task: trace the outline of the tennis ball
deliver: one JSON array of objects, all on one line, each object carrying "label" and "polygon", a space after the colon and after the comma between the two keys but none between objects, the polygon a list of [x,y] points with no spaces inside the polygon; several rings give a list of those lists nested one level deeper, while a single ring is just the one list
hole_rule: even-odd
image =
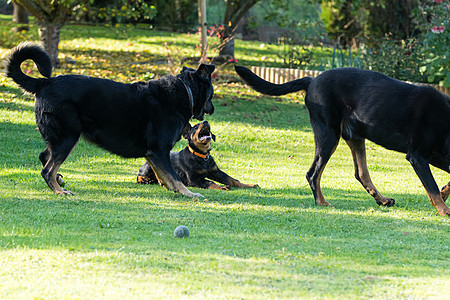
[{"label": "tennis ball", "polygon": [[174,231],[174,236],[178,238],[189,237],[190,233],[190,231],[187,226],[181,225],[177,227],[176,228]]}]

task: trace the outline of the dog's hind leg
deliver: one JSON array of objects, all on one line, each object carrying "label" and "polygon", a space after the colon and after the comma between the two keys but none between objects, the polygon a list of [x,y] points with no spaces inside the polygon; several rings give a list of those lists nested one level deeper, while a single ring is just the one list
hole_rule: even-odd
[{"label": "dog's hind leg", "polygon": [[444,202],[445,202],[450,194],[450,181],[448,184],[441,189],[441,197],[442,197]]},{"label": "dog's hind leg", "polygon": [[[418,154],[413,152],[408,152],[406,158],[411,164],[422,183],[428,195],[429,199],[431,203],[438,211],[439,215],[446,216],[450,216],[450,209],[445,203],[431,172],[428,161]],[[449,188],[443,188],[444,194],[447,193]]]},{"label": "dog's hind leg", "polygon": [[391,198],[387,198],[381,195],[376,188],[372,182],[367,166],[365,143],[365,139],[351,139],[346,141],[351,150],[353,158],[355,170],[355,175],[356,179],[360,182],[369,194],[375,199],[377,204],[381,206],[391,206],[395,204],[395,200]]},{"label": "dog's hind leg", "polygon": [[149,151],[146,157],[147,161],[152,168],[160,184],[169,190],[180,193],[180,194],[191,197],[204,197],[199,193],[194,193],[187,189],[185,185],[181,181],[179,177],[171,165],[169,155],[159,154],[153,151]]},{"label": "dog's hind leg", "polygon": [[[48,148],[45,149],[45,150],[40,153],[39,158],[43,166],[44,166],[47,164],[47,160],[48,162],[50,156],[50,152]],[[63,175],[57,173],[57,180],[58,184],[62,187],[66,184],[65,183],[63,179]]]},{"label": "dog's hind leg", "polygon": [[45,157],[47,157],[47,160],[41,172],[42,177],[43,177],[48,185],[52,190],[56,194],[73,194],[69,191],[66,190],[61,187],[58,179],[59,175],[57,172],[62,163],[63,163],[77,143],[79,136],[70,136],[62,138],[57,142],[49,143],[46,149],[42,152],[40,156],[41,162],[45,161]]},{"label": "dog's hind leg", "polygon": [[158,183],[158,181],[149,163],[146,161],[141,167],[138,172],[136,182],[139,184],[154,184]]},{"label": "dog's hind leg", "polygon": [[328,202],[326,201],[321,190],[320,182],[322,174],[326,165],[337,146],[340,138],[338,133],[334,130],[326,126],[322,123],[318,124],[311,122],[314,131],[315,147],[315,156],[312,164],[306,175],[307,180],[311,188],[317,205],[328,206],[333,206]]}]

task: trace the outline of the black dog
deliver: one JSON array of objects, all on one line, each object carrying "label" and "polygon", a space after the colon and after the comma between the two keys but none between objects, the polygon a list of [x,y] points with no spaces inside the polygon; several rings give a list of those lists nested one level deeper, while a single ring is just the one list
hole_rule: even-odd
[{"label": "black dog", "polygon": [[[254,188],[259,186],[255,184],[244,184],[231,177],[219,169],[213,158],[210,154],[211,146],[211,140],[215,140],[215,135],[211,133],[210,124],[206,121],[197,124],[191,128],[189,124],[183,133],[183,137],[188,140],[188,146],[179,152],[172,151],[170,154],[170,160],[176,172],[186,186],[197,187],[207,189],[213,189],[228,190],[232,187],[243,188]],[[156,178],[154,173],[148,164],[149,163],[145,163],[139,170],[137,179],[137,183],[146,184],[157,183]],[[221,186],[213,182],[205,179],[208,178],[214,180],[227,186]]]},{"label": "black dog", "polygon": [[245,67],[236,66],[236,71],[244,81],[257,91],[269,95],[282,95],[306,89],[305,103],[309,111],[316,147],[314,160],[306,176],[318,205],[330,205],[324,198],[320,186],[320,180],[325,166],[338,144],[341,135],[350,147],[353,156],[356,178],[375,199],[379,205],[390,206],[396,202],[392,199],[383,197],[372,183],[366,164],[365,139],[368,139],[386,148],[407,154],[406,159],[410,162],[425,188],[432,205],[436,207],[440,215],[450,215],[450,210],[444,202],[450,193],[450,182],[440,192],[430,170],[429,164],[450,173],[450,98],[430,87],[421,87],[405,83],[376,72],[350,68],[335,69],[323,73],[315,78],[306,77],[281,84],[273,84],[262,79]]},{"label": "black dog", "polygon": [[[170,164],[169,152],[180,137],[182,130],[192,117],[202,120],[205,113],[211,114],[215,111],[211,100],[213,96],[213,87],[211,83],[211,74],[214,70],[214,66],[200,64],[198,70],[185,68],[178,76],[166,76],[158,80],[133,84],[124,84],[109,80],[77,75],[51,77],[52,66],[48,54],[39,46],[29,43],[22,43],[11,51],[6,62],[7,74],[26,91],[36,95],[35,108],[36,120],[41,134],[48,147],[38,156],[43,165],[42,175],[50,188],[57,194],[72,194],[60,186],[58,169],[73,149],[82,134],[87,140],[111,152],[126,158],[145,157],[157,175],[159,182],[168,189],[192,197],[201,195],[190,192],[182,183]],[[37,66],[40,73],[47,78],[36,79],[25,75],[20,68],[21,62],[31,58]]]}]

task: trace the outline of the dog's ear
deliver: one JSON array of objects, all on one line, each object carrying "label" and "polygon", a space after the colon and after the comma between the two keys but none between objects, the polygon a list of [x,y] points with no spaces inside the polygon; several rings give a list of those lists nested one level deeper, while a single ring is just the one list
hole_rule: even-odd
[{"label": "dog's ear", "polygon": [[211,136],[214,142],[216,141],[216,136],[212,133],[211,132]]},{"label": "dog's ear", "polygon": [[200,76],[207,77],[208,77],[214,72],[215,68],[215,66],[213,65],[201,64],[198,69],[197,72]]},{"label": "dog's ear", "polygon": [[180,74],[181,74],[187,71],[189,68],[188,68],[184,66],[183,67],[181,71],[180,70]]},{"label": "dog's ear", "polygon": [[191,129],[192,128],[190,123],[188,123],[184,128],[182,132],[182,137],[186,139],[190,138],[189,137],[189,136]]}]

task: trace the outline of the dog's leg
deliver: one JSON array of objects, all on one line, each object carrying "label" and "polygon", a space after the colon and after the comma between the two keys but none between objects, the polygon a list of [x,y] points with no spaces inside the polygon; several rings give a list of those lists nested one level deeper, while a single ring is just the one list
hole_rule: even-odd
[{"label": "dog's leg", "polygon": [[173,168],[170,162],[169,155],[160,155],[153,151],[149,151],[146,158],[148,162],[152,168],[158,180],[162,186],[169,190],[180,193],[180,194],[191,197],[204,197],[199,193],[194,193],[187,189],[185,185],[183,184]]},{"label": "dog's leg", "polygon": [[[450,216],[450,210],[444,202],[443,198],[435,181],[432,174],[427,160],[426,160],[416,153],[411,153],[409,152],[406,157],[411,164],[422,183],[428,195],[429,199],[431,203],[438,211],[439,215],[446,216]],[[448,189],[444,188],[444,196]]]},{"label": "dog's leg", "polygon": [[448,184],[441,189],[441,197],[442,197],[444,202],[445,202],[450,194],[450,181]]},{"label": "dog's leg", "polygon": [[194,179],[190,182],[189,186],[202,188],[205,189],[225,190],[229,190],[232,189],[228,186],[223,186],[219,185],[212,181],[204,179],[202,179],[196,178],[198,179]]},{"label": "dog's leg", "polygon": [[[47,160],[48,162],[50,156],[50,152],[48,148],[45,149],[45,150],[40,153],[39,158],[43,166],[43,167],[47,164]],[[65,183],[61,174],[57,173],[57,180],[58,184],[62,187],[66,184]]]},{"label": "dog's leg", "polygon": [[62,188],[61,187],[58,181],[58,175],[57,171],[61,165],[65,160],[75,146],[78,140],[78,136],[74,136],[70,137],[62,138],[58,141],[58,144],[49,144],[40,156],[40,159],[45,161],[45,157],[47,157],[47,161],[42,169],[41,174],[45,181],[55,194],[69,194],[73,195],[73,193]]},{"label": "dog's leg", "polygon": [[214,189],[228,191],[231,189],[229,186],[222,186],[217,184],[213,182],[211,182],[211,183],[208,187],[208,189]]},{"label": "dog's leg", "polygon": [[[339,140],[339,135],[332,129],[327,127],[323,124],[316,124],[311,121],[314,133],[315,145],[315,156],[312,164],[306,175],[306,178],[311,188],[317,205],[328,206],[332,206],[330,203],[326,201],[321,190],[320,182],[322,174],[327,163],[337,147]],[[312,115],[310,120],[313,120]]]},{"label": "dog's leg", "polygon": [[231,187],[242,188],[255,188],[260,187],[256,184],[245,184],[233,178],[224,172],[222,171],[216,166],[213,169],[209,174],[208,177],[213,180]]},{"label": "dog's leg", "polygon": [[365,144],[365,139],[360,139],[358,140],[346,140],[347,143],[351,150],[353,158],[355,170],[355,175],[356,179],[360,182],[369,194],[375,199],[377,204],[381,206],[387,206],[389,207],[395,204],[395,200],[391,198],[387,198],[381,195],[376,188],[372,182],[367,166]]},{"label": "dog's leg", "polygon": [[154,184],[158,183],[158,181],[149,163],[146,161],[141,167],[138,172],[137,179],[137,183],[140,184]]}]

